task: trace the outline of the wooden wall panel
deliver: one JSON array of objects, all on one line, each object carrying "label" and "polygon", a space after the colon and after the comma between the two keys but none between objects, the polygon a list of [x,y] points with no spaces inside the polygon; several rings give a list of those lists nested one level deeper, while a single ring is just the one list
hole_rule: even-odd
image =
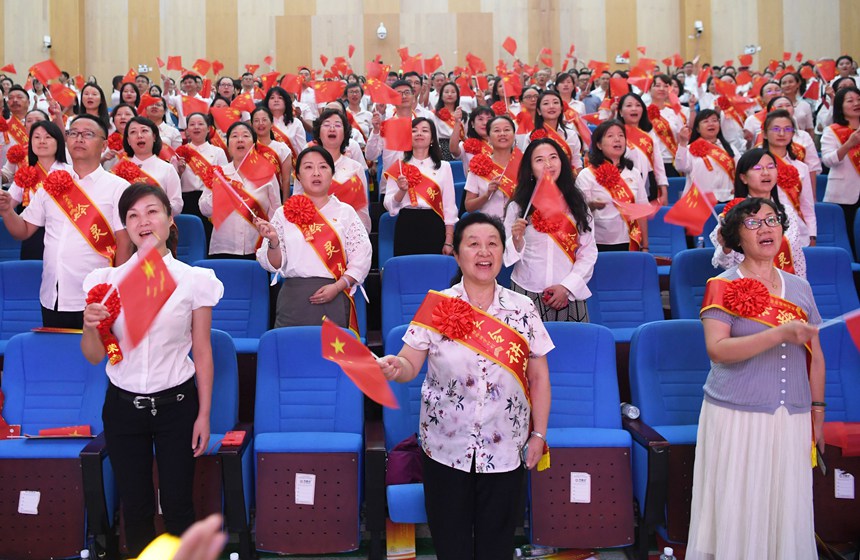
[{"label": "wooden wall panel", "polygon": [[483,59],[487,65],[489,72],[493,72],[499,58],[503,58],[510,66],[512,60],[506,51],[504,57],[497,53],[504,52],[486,39],[494,36],[493,13],[456,13],[456,48],[448,56],[442,55],[444,65],[442,69],[466,64],[465,55],[470,52]]},{"label": "wooden wall panel", "polygon": [[[7,61],[6,60],[5,37],[8,37],[8,34],[4,32],[4,40],[0,40],[0,61],[3,61],[3,65],[6,65]],[[5,30],[5,0],[0,0],[0,30]],[[12,79],[15,79],[14,75]]]},{"label": "wooden wall panel", "polygon": [[[692,60],[698,55],[701,61],[717,62],[712,57],[714,42],[722,37],[722,29],[718,34],[712,14],[711,0],[679,0],[679,13],[678,26],[680,53],[685,60]],[[700,36],[695,37],[695,22],[698,20],[703,22],[704,31]],[[663,56],[655,56],[658,60]],[[691,40],[690,35],[694,35]]]},{"label": "wooden wall panel", "polygon": [[205,36],[206,56],[210,61],[219,60],[224,64],[223,74],[233,77],[239,76],[238,43],[238,0],[208,0],[206,6],[206,31]]},{"label": "wooden wall panel", "polygon": [[[840,52],[840,35],[830,26],[824,33],[822,26],[809,24],[821,18],[822,14],[839,14],[840,0],[783,0],[784,22],[784,51],[795,53],[799,51],[803,52],[805,57],[816,59],[821,57],[830,56]],[[853,4],[856,10],[860,7],[855,0]],[[860,56],[860,52],[854,52]]]},{"label": "wooden wall panel", "polygon": [[[144,64],[155,67],[155,59],[162,54],[161,34],[162,24],[168,32],[174,27],[178,25],[176,21],[180,17],[174,17],[168,10],[166,18],[161,19],[161,10],[157,3],[154,7],[152,3],[133,0],[128,3],[128,66],[137,71],[139,65]],[[190,67],[193,60],[190,53],[182,58],[184,65]],[[182,29],[188,29],[187,20],[183,20]],[[126,73],[128,68],[117,69],[117,73]],[[168,54],[174,55],[179,53],[167,50]],[[192,36],[196,34],[186,34]]]},{"label": "wooden wall panel", "polygon": [[[492,35],[481,35],[487,43],[491,41],[492,55],[487,62],[489,67],[494,67],[495,63],[491,65],[490,61],[497,61],[502,58],[508,65],[512,65],[513,57],[501,48],[502,42],[509,36],[515,38],[517,45],[516,55],[524,60],[528,56],[529,48],[529,18],[522,11],[522,0],[481,0],[479,11],[492,14],[493,21],[492,28]],[[458,60],[463,63],[466,52],[458,53]],[[455,0],[449,0],[450,4],[458,3]],[[489,41],[487,37],[493,37]]]},{"label": "wooden wall panel", "polygon": [[757,4],[758,16],[758,43],[762,49],[756,60],[758,66],[766,66],[770,60],[782,60],[784,42],[783,9],[783,0],[758,0]]},{"label": "wooden wall panel", "polygon": [[84,63],[85,59],[85,50],[84,46],[85,34],[84,0],[50,0],[49,7],[50,34],[52,38],[52,57],[60,68],[68,72],[72,76],[85,73]]},{"label": "wooden wall panel", "polygon": [[[607,50],[607,17],[606,0],[569,0],[562,3],[561,11],[560,39],[561,55],[566,55],[571,44],[575,45],[575,55],[578,61],[578,67],[584,67],[589,60],[608,61],[609,56]],[[622,15],[615,17],[627,17]]]},{"label": "wooden wall panel", "polygon": [[6,60],[14,63],[18,72],[16,82],[24,83],[28,70],[33,64],[51,57],[51,51],[43,47],[43,35],[50,35],[50,26],[47,2],[32,2],[24,0],[7,0],[4,5],[5,17],[5,29],[4,38]]},{"label": "wooden wall panel", "polygon": [[[355,45],[356,49],[351,60],[351,64],[356,72],[364,75],[364,71],[363,26],[363,16],[359,13],[354,12],[335,15],[321,15],[313,16],[311,20],[312,53],[311,58],[315,66],[319,64],[320,53],[326,55],[329,59],[329,66],[333,63],[336,56],[347,57],[349,44]],[[287,71],[293,72],[288,67]]]},{"label": "wooden wall panel", "polygon": [[[311,33],[312,27],[312,16],[304,15],[289,15],[275,17],[275,50],[274,54],[276,68],[281,72],[296,74],[298,66],[309,66],[313,68],[320,68],[319,56],[313,57]],[[252,59],[241,60],[239,64],[254,63],[262,64],[265,53]]]},{"label": "wooden wall panel", "polygon": [[615,63],[616,56],[629,50],[632,57],[635,47],[639,44],[637,26],[637,5],[636,0],[606,0],[606,39],[607,57],[611,69],[627,69],[628,65],[620,65]]},{"label": "wooden wall panel", "polygon": [[684,0],[638,0],[637,7],[637,44],[630,47],[631,57],[631,64],[635,65],[641,56],[636,46],[646,46],[646,57],[659,60],[676,52],[683,52],[679,47],[682,43],[680,36],[681,23],[680,4]]},{"label": "wooden wall panel", "polygon": [[542,49],[548,48],[553,50],[553,70],[561,67],[560,59],[567,53],[561,53],[560,32],[560,21],[559,0],[528,0],[528,50],[521,55],[523,62],[534,65],[539,64],[544,68],[544,63],[538,63],[538,58]]},{"label": "wooden wall panel", "polygon": [[[191,25],[200,31],[204,31],[197,22],[206,21],[207,0],[161,0],[161,12],[163,16],[161,24],[161,33],[158,51],[162,59],[166,61],[166,56],[175,55],[182,56],[183,64],[189,70],[198,58],[206,58],[207,46],[207,33],[203,32],[187,33]],[[155,67],[154,56],[146,61],[150,66]]]},{"label": "wooden wall panel", "polygon": [[400,12],[400,0],[364,0],[364,14],[395,14]]},{"label": "wooden wall panel", "polygon": [[85,48],[87,74],[95,76],[107,95],[111,93],[111,80],[114,75],[126,73],[129,67],[128,48],[129,41],[128,30],[128,0],[86,0],[85,7],[86,30],[87,34]]},{"label": "wooden wall panel", "polygon": [[455,13],[473,13],[482,11],[481,4],[482,4],[481,0],[448,0],[447,11]]},{"label": "wooden wall panel", "polygon": [[[838,54],[850,54],[856,61],[860,55],[860,26],[860,7],[857,0],[840,0],[839,13],[840,24],[839,28],[841,40],[840,41],[841,48]],[[833,29],[827,30],[831,32],[837,31]]]},{"label": "wooden wall panel", "polygon": [[[747,0],[718,0],[712,3],[712,21],[711,32],[706,26],[706,31],[712,39],[712,55],[711,59],[714,64],[721,65],[728,59],[732,59],[735,66],[738,64],[737,57],[742,51],[744,45],[758,44],[758,23],[757,2]],[[761,65],[761,56],[755,56],[753,62],[755,66]]]},{"label": "wooden wall panel", "polygon": [[[400,59],[396,50],[401,46],[400,31],[400,18],[397,12],[375,12],[371,13],[365,12],[364,17],[364,38],[365,58],[372,59],[379,55],[383,63],[390,65],[395,69],[399,68]],[[387,31],[387,37],[383,40],[379,40],[376,33],[380,23],[383,23]],[[380,0],[367,1],[366,4],[382,5],[387,3]]]},{"label": "wooden wall panel", "polygon": [[[453,68],[452,62],[466,56],[466,52],[474,46],[481,47],[480,43],[473,43],[458,50],[457,46],[458,32],[457,26],[459,19],[463,14],[445,13],[400,13],[400,46],[408,46],[410,55],[423,54],[425,58],[437,54]],[[492,53],[492,46],[484,40],[484,49],[480,52]],[[481,33],[481,29],[474,29],[473,33]],[[483,56],[478,52],[472,51],[475,55]],[[483,37],[492,37],[491,32]],[[395,66],[399,67],[399,58]],[[490,59],[485,59],[489,65]]]},{"label": "wooden wall panel", "polygon": [[[295,41],[305,61],[309,60],[310,52],[310,16],[290,16],[307,18],[300,20],[304,25],[300,28],[285,26],[281,18],[287,14],[294,14],[301,9],[303,2],[296,2],[289,0],[254,0],[253,2],[243,1],[238,2],[238,57],[239,69],[244,72],[244,64],[261,64],[261,70],[266,70],[263,65],[263,61],[266,56],[273,56],[277,65],[281,65],[289,51],[289,46],[284,43],[288,41],[293,42],[293,38],[303,37],[303,41]],[[308,50],[300,50],[306,46]]]}]

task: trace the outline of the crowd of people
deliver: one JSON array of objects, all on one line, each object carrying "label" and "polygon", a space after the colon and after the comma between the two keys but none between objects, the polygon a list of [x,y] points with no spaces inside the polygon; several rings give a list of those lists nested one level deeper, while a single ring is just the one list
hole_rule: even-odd
[{"label": "crowd of people", "polygon": [[[58,80],[77,94],[65,107],[33,76],[24,87],[1,75],[0,161],[4,185],[0,205],[4,228],[22,244],[22,258],[44,260],[40,299],[45,327],[83,328],[83,353],[94,363],[105,357],[104,334],[111,331],[125,356],[106,365],[111,384],[105,402],[105,429],[122,498],[129,548],[137,553],[153,537],[151,472],[139,465],[155,444],[158,460],[173,467],[161,475],[162,505],[168,529],[178,535],[193,522],[189,481],[195,456],[207,449],[211,395],[211,311],[224,289],[212,273],[182,264],[170,254],[176,243],[175,214],[193,214],[203,219],[209,258],[254,260],[281,281],[274,326],[319,325],[323,317],[356,329],[355,296],[371,269],[371,188],[376,176],[384,210],[395,217],[394,254],[453,254],[463,274],[449,290],[429,295],[404,338],[403,350],[380,360],[381,371],[391,380],[407,383],[429,359],[420,424],[431,532],[440,558],[510,557],[521,465],[535,469],[545,451],[551,377],[545,356],[553,347],[543,321],[588,321],[589,282],[600,251],[649,251],[647,219],[628,219],[622,209],[628,203],[667,205],[669,177],[679,177],[727,206],[714,232],[714,264],[727,269],[708,290],[702,318],[712,369],[705,391],[697,454],[690,558],[737,557],[812,557],[811,480],[808,443],[822,444],[824,367],[814,325],[820,321],[805,276],[804,247],[816,244],[815,190],[818,176],[828,170],[825,201],[841,205],[850,232],[860,200],[860,79],[855,61],[845,54],[827,64],[775,62],[762,69],[685,62],[673,69],[654,66],[612,71],[601,62],[552,74],[549,69],[499,69],[497,76],[388,71],[388,103],[375,102],[375,79],[353,74],[325,78],[342,86],[342,95],[325,103],[310,68],[271,82],[248,72],[236,79],[221,75],[210,81],[192,72],[155,83],[146,75],[115,77],[109,94],[93,77],[76,85],[65,72]],[[138,263],[141,249],[155,246],[179,286],[141,345],[128,349],[121,315],[105,288]],[[486,317],[519,352],[520,361],[473,341],[468,326],[445,317]],[[733,308],[731,290],[750,290],[763,302],[795,310],[794,320],[773,325],[756,319],[765,308]],[[411,149],[393,149],[385,126],[396,119],[411,120]],[[745,509],[734,496],[760,495],[763,478],[772,492],[799,495],[790,506],[764,499]],[[556,188],[564,205],[559,217],[545,214],[532,203],[537,190]],[[213,221],[219,188],[232,190],[244,206]],[[457,201],[451,164],[458,159],[466,170],[465,195]],[[272,171],[262,180],[249,172],[246,160],[266,159]],[[795,357],[766,383],[754,374],[780,365],[790,352]],[[501,266],[513,266],[510,291],[495,282]],[[736,469],[772,473],[783,458],[793,465],[773,476],[753,477]],[[741,460],[719,451],[729,437]],[[767,515],[768,508],[791,508],[796,515]],[[724,534],[740,549],[723,553]],[[452,493],[470,507],[452,505]],[[134,406],[143,397],[152,409]]]}]

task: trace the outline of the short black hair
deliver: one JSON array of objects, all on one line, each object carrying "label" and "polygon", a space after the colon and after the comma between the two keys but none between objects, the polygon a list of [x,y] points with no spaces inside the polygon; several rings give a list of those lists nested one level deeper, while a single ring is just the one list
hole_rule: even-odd
[{"label": "short black hair", "polygon": [[128,133],[133,123],[137,123],[145,126],[152,131],[154,138],[152,150],[152,155],[158,155],[162,148],[162,141],[160,137],[160,133],[157,125],[151,120],[142,116],[136,116],[127,123],[123,137],[123,146],[126,153],[130,158],[135,155],[128,139]]},{"label": "short black hair", "polygon": [[779,220],[784,232],[788,227],[786,215],[782,209],[778,207],[776,203],[769,199],[752,197],[746,199],[735,206],[729,211],[725,217],[721,226],[721,233],[725,247],[737,252],[743,255],[743,250],[740,245],[740,231],[743,226],[744,220],[751,215],[757,213],[765,205],[773,209]]},{"label": "short black hair", "polygon": [[314,121],[312,134],[315,142],[322,147],[321,130],[322,123],[333,116],[338,116],[342,124],[344,133],[342,142],[339,148],[339,153],[344,154],[349,145],[351,137],[352,129],[348,119],[344,113],[335,109],[326,108],[321,112],[319,117]]},{"label": "short black hair", "polygon": [[66,163],[66,149],[64,133],[57,125],[47,119],[35,123],[31,126],[29,136],[30,140],[28,144],[28,165],[35,166],[38,162],[38,157],[34,152],[32,138],[34,131],[40,128],[45,130],[57,143],[57,150],[54,158],[59,162]]},{"label": "short black hair", "polygon": [[83,113],[76,116],[71,120],[71,125],[80,120],[89,120],[97,123],[107,139],[109,132],[108,128],[104,122],[100,118],[93,115],[87,113]]}]

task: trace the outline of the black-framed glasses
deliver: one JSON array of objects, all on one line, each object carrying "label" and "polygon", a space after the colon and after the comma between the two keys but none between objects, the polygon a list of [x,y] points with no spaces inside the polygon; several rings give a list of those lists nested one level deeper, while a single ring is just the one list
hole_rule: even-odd
[{"label": "black-framed glasses", "polygon": [[767,225],[769,227],[775,227],[780,226],[782,222],[777,215],[771,215],[761,219],[750,217],[743,220],[743,224],[747,230],[759,230],[763,225]]}]

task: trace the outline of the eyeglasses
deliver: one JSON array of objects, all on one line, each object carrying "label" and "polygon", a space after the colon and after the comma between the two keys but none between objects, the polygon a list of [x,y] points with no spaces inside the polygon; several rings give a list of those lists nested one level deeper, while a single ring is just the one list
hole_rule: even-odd
[{"label": "eyeglasses", "polygon": [[320,125],[320,128],[341,129],[343,129],[343,124],[340,122],[327,122]]},{"label": "eyeglasses", "polygon": [[776,169],[776,165],[774,164],[769,164],[765,166],[760,165],[756,165],[751,168],[751,170],[755,171],[760,172],[764,170],[772,171]]},{"label": "eyeglasses", "polygon": [[795,131],[794,127],[790,126],[784,127],[773,126],[768,130],[775,133],[780,134],[780,133],[793,134]]},{"label": "eyeglasses", "polygon": [[411,90],[407,90],[403,89],[405,90],[396,90],[401,96],[403,98],[411,97],[414,95],[412,91]]},{"label": "eyeglasses", "polygon": [[776,227],[782,224],[779,217],[775,215],[770,215],[763,219],[759,219],[750,217],[743,220],[743,224],[747,230],[759,230],[763,225],[767,225],[769,227]]},{"label": "eyeglasses", "polygon": [[538,95],[526,95],[522,97],[522,100],[534,100],[538,99]]},{"label": "eyeglasses", "polygon": [[104,139],[105,137],[98,134],[92,131],[81,131],[72,129],[65,132],[68,139],[74,140],[78,138],[81,138],[88,141],[92,140],[96,138]]}]

